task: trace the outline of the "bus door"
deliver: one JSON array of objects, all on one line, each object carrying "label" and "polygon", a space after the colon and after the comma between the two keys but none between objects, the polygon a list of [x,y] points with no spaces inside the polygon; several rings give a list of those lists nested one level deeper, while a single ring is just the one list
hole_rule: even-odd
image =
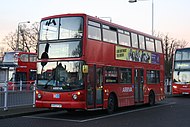
[{"label": "bus door", "polygon": [[102,68],[96,67],[96,65],[92,66],[89,66],[88,78],[86,79],[88,80],[87,83],[87,108],[99,108],[103,106],[103,83],[102,72]]},{"label": "bus door", "polygon": [[136,69],[138,68],[134,69],[134,78],[135,88],[134,92],[135,98],[135,103],[139,103],[144,101],[143,84],[144,86],[144,70],[140,68]]}]

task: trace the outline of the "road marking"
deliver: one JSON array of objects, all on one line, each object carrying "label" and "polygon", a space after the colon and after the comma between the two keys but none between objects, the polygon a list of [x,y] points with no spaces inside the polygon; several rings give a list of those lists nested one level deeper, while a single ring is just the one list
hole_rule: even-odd
[{"label": "road marking", "polygon": [[28,116],[24,116],[22,117],[29,118],[37,119],[52,120],[61,121],[76,122],[81,123],[86,122],[93,121],[95,120],[107,118],[120,115],[126,114],[134,112],[142,111],[156,108],[165,106],[172,105],[176,104],[176,102],[172,102],[170,103],[165,104],[161,105],[160,105],[149,107],[144,108],[140,109],[138,109],[122,112],[109,115],[107,115],[99,117],[92,118],[83,120],[77,120],[67,119],[53,118],[42,117]]},{"label": "road marking", "polygon": [[77,120],[67,119],[53,118],[44,117],[30,116],[24,116],[22,117],[27,118],[38,119],[51,120],[62,121],[75,122],[80,122],[82,120]]}]

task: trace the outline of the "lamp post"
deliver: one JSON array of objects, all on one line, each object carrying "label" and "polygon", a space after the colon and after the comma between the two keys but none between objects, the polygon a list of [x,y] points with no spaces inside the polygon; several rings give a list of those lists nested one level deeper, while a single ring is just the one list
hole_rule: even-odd
[{"label": "lamp post", "polygon": [[[154,0],[152,0],[152,36],[154,33]],[[137,0],[129,0],[129,3],[133,3],[139,1]],[[142,1],[144,0],[139,0]]]},{"label": "lamp post", "polygon": [[20,24],[30,23],[30,21],[25,21],[27,22],[20,22],[19,21],[18,26],[17,38],[16,49],[14,50],[18,51],[19,49],[19,40],[20,28]]},{"label": "lamp post", "polygon": [[98,17],[101,18],[106,18],[110,20],[110,22],[112,22],[112,18],[110,17]]}]

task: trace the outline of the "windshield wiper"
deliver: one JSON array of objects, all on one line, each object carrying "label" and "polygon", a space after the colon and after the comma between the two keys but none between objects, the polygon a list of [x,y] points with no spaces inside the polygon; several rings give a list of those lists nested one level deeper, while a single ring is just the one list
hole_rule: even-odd
[{"label": "windshield wiper", "polygon": [[46,83],[44,87],[46,90],[48,86],[48,84],[53,78],[55,74],[55,72],[51,77]]}]

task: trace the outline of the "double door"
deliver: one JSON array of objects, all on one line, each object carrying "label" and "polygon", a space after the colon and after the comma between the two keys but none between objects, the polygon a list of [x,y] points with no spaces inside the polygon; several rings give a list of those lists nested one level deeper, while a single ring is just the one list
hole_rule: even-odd
[{"label": "double door", "polygon": [[93,66],[89,66],[89,70],[87,78],[87,108],[99,108],[103,106],[103,77],[102,73],[103,75],[102,68],[100,67],[95,66],[97,65],[91,65]]},{"label": "double door", "polygon": [[141,68],[135,68],[134,71],[134,89],[135,87],[134,93],[135,99],[135,103],[140,103],[144,101],[144,94],[143,90],[144,82],[144,70]]}]

